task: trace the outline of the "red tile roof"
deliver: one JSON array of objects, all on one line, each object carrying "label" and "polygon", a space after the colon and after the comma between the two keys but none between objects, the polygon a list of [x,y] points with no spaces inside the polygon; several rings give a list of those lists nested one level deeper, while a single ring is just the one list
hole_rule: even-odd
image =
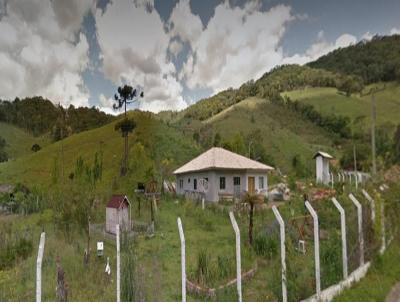
[{"label": "red tile roof", "polygon": [[129,202],[126,196],[124,195],[113,195],[107,205],[107,208],[117,208],[117,209],[125,206],[128,207],[129,203]]}]

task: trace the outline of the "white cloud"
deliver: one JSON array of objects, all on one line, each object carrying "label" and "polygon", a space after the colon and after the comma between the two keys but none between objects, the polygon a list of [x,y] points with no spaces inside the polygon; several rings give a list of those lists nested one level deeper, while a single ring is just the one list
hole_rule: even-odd
[{"label": "white cloud", "polygon": [[325,39],[323,31],[320,31],[318,34],[317,41],[308,48],[304,54],[296,54],[292,56],[283,59],[282,63],[287,64],[304,64],[311,61],[315,60],[322,56],[327,54],[332,51],[338,48],[343,48],[357,43],[357,39],[355,36],[345,33],[340,36],[333,42],[329,42]]},{"label": "white cloud", "polygon": [[115,104],[115,102],[113,98],[107,98],[104,94],[100,94],[99,99],[99,106],[97,106],[98,109],[108,114],[117,115],[123,112],[123,109],[115,110],[113,108],[113,104]]},{"label": "white cloud", "polygon": [[400,34],[400,29],[398,29],[394,27],[394,29],[393,27],[390,31],[390,35]]},{"label": "white cloud", "polygon": [[172,54],[176,57],[181,51],[183,48],[183,44],[180,42],[176,40],[173,40],[169,45],[169,49]]},{"label": "white cloud", "polygon": [[361,39],[366,41],[370,41],[374,36],[374,34],[373,34],[368,31],[362,35]]},{"label": "white cloud", "polygon": [[180,37],[182,41],[187,42],[194,44],[199,38],[202,32],[202,23],[200,17],[197,15],[192,14],[190,7],[190,0],[182,0],[177,3],[172,12],[169,21],[170,30],[170,34],[172,37],[176,36]]},{"label": "white cloud", "polygon": [[80,105],[88,105],[88,93],[84,86],[81,74],[88,64],[88,44],[84,35],[78,32],[84,15],[88,12],[92,4],[92,0],[79,1],[81,0],[68,1],[56,0],[52,1],[38,0],[26,1],[20,0],[8,1],[6,9],[7,13],[3,15],[0,21],[0,98],[9,99],[38,95],[48,98],[56,103]]},{"label": "white cloud", "polygon": [[231,87],[238,87],[244,82],[259,77],[282,60],[282,51],[280,47],[281,39],[285,31],[285,27],[288,22],[294,19],[289,6],[278,5],[265,12],[260,11],[259,1],[247,3],[244,8],[236,7],[231,7],[228,1],[217,6],[213,16],[199,37],[191,41],[192,51],[184,65],[181,76],[186,82],[189,88],[202,87],[211,88],[215,92]]},{"label": "white cloud", "polygon": [[104,13],[100,10],[96,11],[97,36],[102,53],[103,65],[103,72],[114,84],[119,85],[126,82],[133,86],[138,85],[144,87],[145,99],[140,104],[141,109],[150,108],[155,111],[167,108],[172,109],[181,108],[184,101],[182,97],[182,85],[176,80],[176,70],[174,64],[167,59],[167,52],[170,40],[170,36],[165,32],[164,25],[157,11],[151,8],[151,3],[147,5],[147,1],[138,1],[134,3],[128,0],[121,0],[110,3]]}]

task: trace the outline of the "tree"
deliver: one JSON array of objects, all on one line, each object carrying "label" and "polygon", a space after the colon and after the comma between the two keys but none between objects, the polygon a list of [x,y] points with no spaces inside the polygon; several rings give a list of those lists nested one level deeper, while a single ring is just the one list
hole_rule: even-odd
[{"label": "tree", "polygon": [[135,102],[140,98],[144,97],[143,91],[139,93],[137,89],[135,89],[128,85],[124,85],[123,87],[118,87],[118,94],[115,94],[114,98],[117,103],[113,105],[114,111],[124,107],[124,121],[120,122],[118,129],[116,126],[116,130],[120,130],[124,139],[124,153],[121,170],[121,175],[126,175],[128,166],[128,134],[133,131],[136,126],[135,122],[127,120],[127,113],[126,109],[128,104],[131,104]]},{"label": "tree", "polygon": [[173,160],[169,158],[166,158],[162,160],[160,164],[161,183],[161,194],[164,194],[164,182],[167,177],[172,173],[173,161]]},{"label": "tree", "polygon": [[249,227],[248,231],[249,243],[251,246],[253,242],[253,224],[254,208],[256,204],[261,204],[264,202],[263,197],[262,195],[258,195],[249,193],[250,192],[245,192],[245,193],[242,198],[242,203],[246,204],[250,207],[249,210]]},{"label": "tree", "polygon": [[214,137],[214,139],[213,146],[215,147],[219,147],[221,143],[221,135],[217,132]]},{"label": "tree", "polygon": [[400,123],[397,127],[396,131],[394,135],[393,153],[394,157],[394,161],[396,162],[400,162]]},{"label": "tree", "polygon": [[39,144],[36,143],[32,145],[31,150],[34,152],[39,152],[37,151],[41,150],[41,148]]},{"label": "tree", "polygon": [[345,92],[348,97],[353,93],[361,92],[363,88],[363,86],[360,80],[353,77],[346,77],[342,82],[339,87],[340,90]]},{"label": "tree", "polygon": [[0,162],[4,162],[8,160],[8,155],[5,150],[6,144],[6,143],[5,139],[0,136]]}]

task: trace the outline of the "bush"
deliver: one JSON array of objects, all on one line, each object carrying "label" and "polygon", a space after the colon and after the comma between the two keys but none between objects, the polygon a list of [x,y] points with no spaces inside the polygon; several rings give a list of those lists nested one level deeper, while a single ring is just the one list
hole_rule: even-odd
[{"label": "bush", "polygon": [[39,146],[36,142],[33,146],[32,144],[31,150],[34,152],[39,152],[37,151],[41,150],[40,144]]},{"label": "bush", "polygon": [[257,234],[257,235],[254,241],[254,249],[256,254],[260,256],[264,256],[270,259],[271,259],[277,255],[278,249],[278,240],[272,236],[268,236],[265,232],[264,232]]},{"label": "bush", "polygon": [[211,257],[208,252],[204,251],[206,250],[202,250],[198,252],[197,260],[198,260],[197,264],[196,277],[197,281],[201,284],[205,284],[211,281],[212,280],[211,261]]}]

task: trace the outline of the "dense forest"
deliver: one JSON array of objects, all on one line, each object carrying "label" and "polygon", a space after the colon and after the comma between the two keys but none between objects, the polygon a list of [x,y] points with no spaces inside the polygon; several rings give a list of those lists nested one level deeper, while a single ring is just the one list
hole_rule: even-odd
[{"label": "dense forest", "polygon": [[360,76],[366,84],[382,81],[389,81],[400,80],[400,35],[393,35],[391,36],[375,36],[370,42],[362,41],[354,45],[344,48],[337,49],[313,62],[308,64],[310,67],[323,69],[344,74]]},{"label": "dense forest", "polygon": [[71,105],[67,108],[60,106],[56,106],[50,101],[41,97],[26,98],[21,100],[17,98],[13,101],[0,101],[0,120],[14,125],[24,129],[35,136],[44,135],[42,134],[50,133],[54,141],[71,134],[76,133],[104,125],[112,121],[114,117],[106,114],[93,107],[92,108],[82,107],[77,108]]}]

